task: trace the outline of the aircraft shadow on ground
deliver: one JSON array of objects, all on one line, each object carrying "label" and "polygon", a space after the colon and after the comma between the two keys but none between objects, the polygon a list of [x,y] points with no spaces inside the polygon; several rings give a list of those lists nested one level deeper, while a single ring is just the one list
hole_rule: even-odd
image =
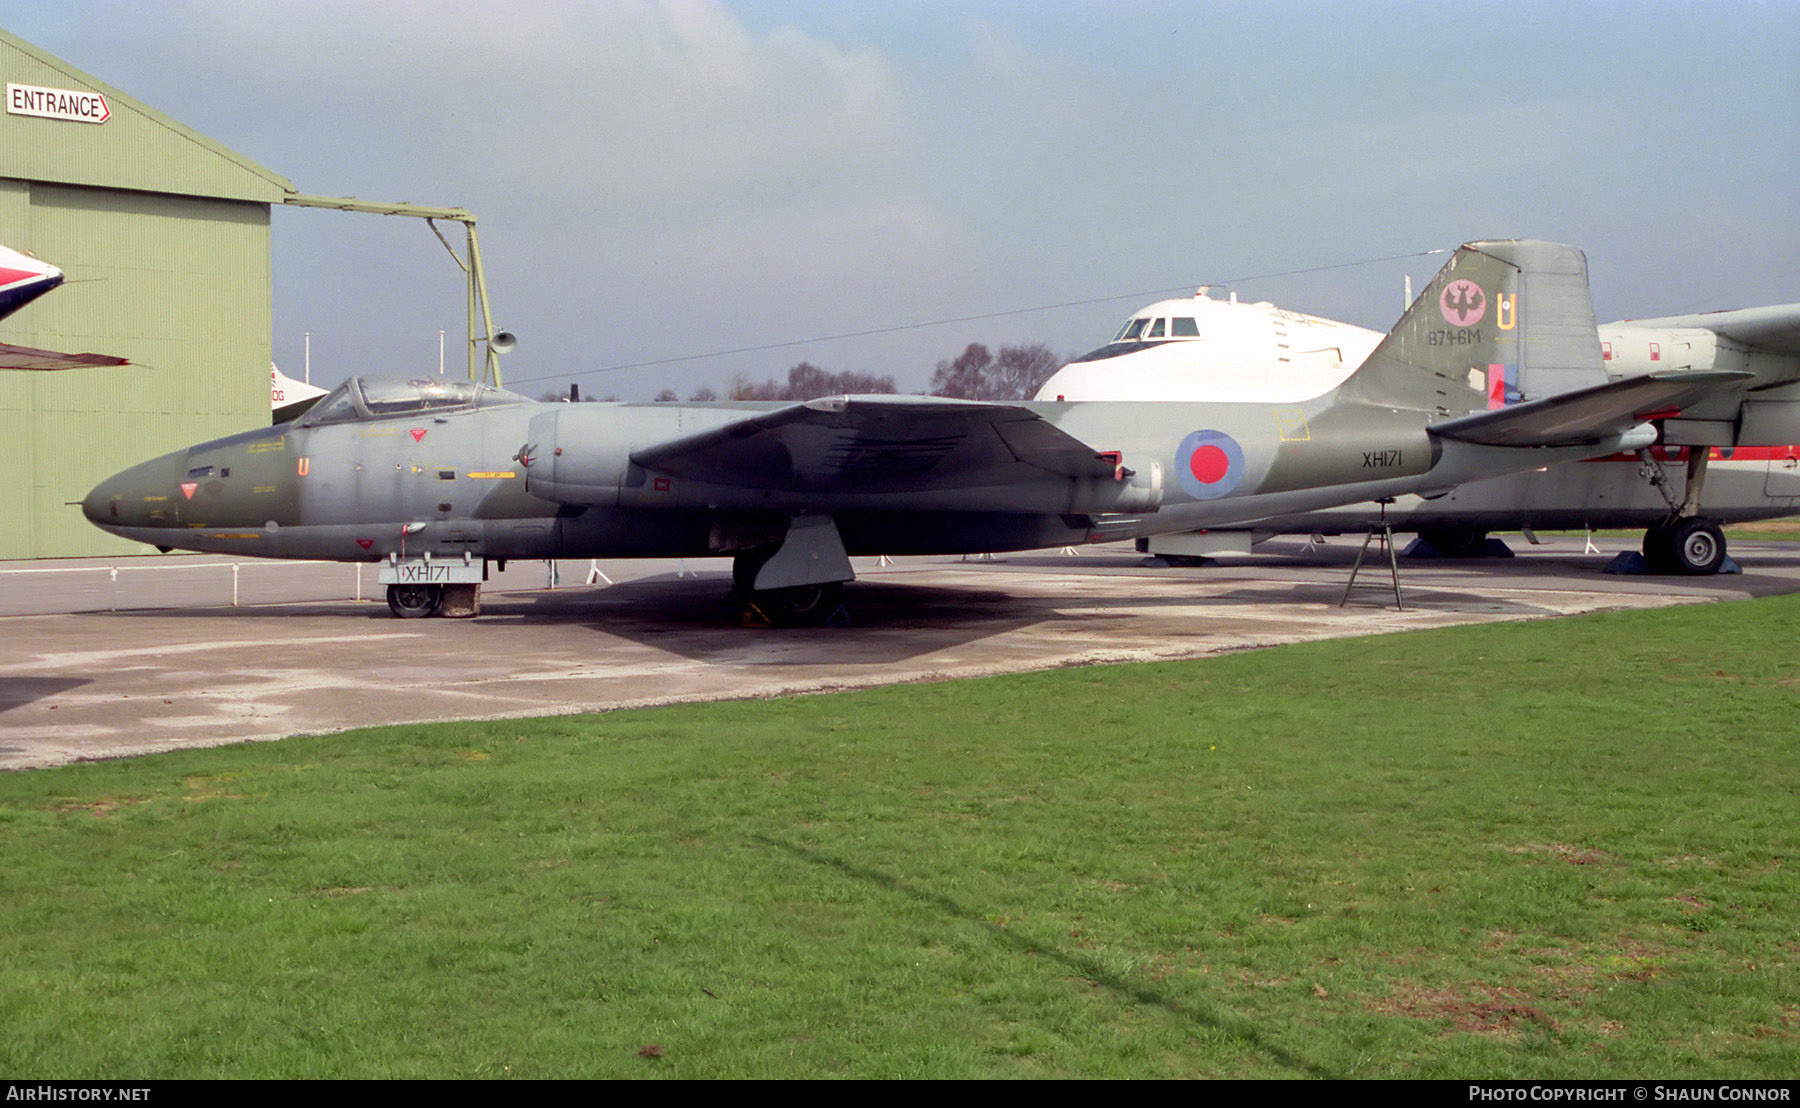
[{"label": "aircraft shadow on ground", "polygon": [[10,677],[0,676],[0,714],[8,711],[92,683],[90,678],[38,677]]},{"label": "aircraft shadow on ground", "polygon": [[[728,660],[738,664],[842,665],[847,643],[859,647],[858,660],[870,662],[897,661],[1021,629],[1057,616],[1044,602],[988,588],[952,588],[862,580],[846,586],[842,611],[830,624],[820,627],[772,627],[752,616],[743,602],[727,598],[727,579],[642,578],[610,586],[502,596],[483,602],[483,620],[512,620],[535,624],[582,624],[608,635],[697,661]],[[760,648],[778,645],[784,649],[763,655]]]},{"label": "aircraft shadow on ground", "polygon": [[[1256,604],[1303,604],[1338,610],[1356,547],[1341,545],[1291,556],[1285,552],[1223,559],[1215,566],[1146,568],[1138,555],[1109,555],[1086,560],[1053,554],[1008,555],[995,562],[969,562],[969,568],[992,567],[993,584],[928,584],[909,574],[896,579],[864,577],[846,586],[843,618],[825,628],[770,628],[746,619],[743,603],[727,599],[729,577],[714,572],[697,576],[655,575],[603,586],[572,584],[553,589],[484,594],[482,622],[583,623],[598,631],[698,659],[741,652],[749,642],[771,639],[841,641],[844,632],[922,632],[924,641],[901,657],[1047,623],[1067,624],[1074,631],[1089,620],[1117,618],[1119,613]],[[1555,610],[1507,594],[1533,585],[1563,589],[1602,585],[1606,558],[1570,550],[1509,559],[1401,559],[1400,580],[1406,608],[1526,615],[1555,614]],[[395,619],[378,597],[210,607],[136,608],[88,615],[128,618],[263,620],[350,619],[437,634],[464,621]],[[1745,544],[1743,576],[1625,578],[1652,587],[1768,594],[1795,591],[1791,578],[1756,572],[1759,565],[1791,565],[1800,560],[1800,551],[1785,544]],[[1384,558],[1365,565],[1346,611],[1392,610],[1391,578]],[[1011,589],[1014,570],[1067,571],[1068,588],[1047,596],[1038,585]],[[1174,585],[1146,595],[1107,585],[1112,577]],[[1485,589],[1488,579],[1504,584],[1505,589]]]},{"label": "aircraft shadow on ground", "polygon": [[[1104,580],[1083,582],[1083,588],[1053,595],[1014,593],[982,587],[950,587],[862,580],[845,588],[845,619],[831,626],[784,628],[745,623],[743,604],[726,600],[721,583],[647,578],[598,590],[570,590],[513,597],[484,607],[484,618],[550,623],[582,622],[601,632],[691,660],[793,666],[842,664],[847,661],[893,662],[1030,628],[1053,631],[1074,643],[1105,640],[1089,628],[1116,625],[1120,620],[1190,609],[1228,609],[1304,605],[1314,608],[1321,623],[1356,618],[1382,607],[1379,591],[1358,589],[1347,608],[1339,609],[1342,583],[1301,582],[1187,590],[1159,590],[1154,596],[1111,591]],[[1512,598],[1437,589],[1412,589],[1405,593],[1409,610],[1449,610],[1520,616],[1555,615],[1557,610]],[[1219,624],[1200,621],[1167,631],[1167,638],[1202,640],[1217,637]],[[1254,623],[1255,612],[1237,614]]]}]

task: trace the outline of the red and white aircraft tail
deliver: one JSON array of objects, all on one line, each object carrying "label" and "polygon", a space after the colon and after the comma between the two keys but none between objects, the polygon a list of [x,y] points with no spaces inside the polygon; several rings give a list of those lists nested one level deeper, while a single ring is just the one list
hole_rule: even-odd
[{"label": "red and white aircraft tail", "polygon": [[64,275],[61,269],[20,252],[0,245],[0,319],[9,316],[33,300],[63,283]]},{"label": "red and white aircraft tail", "polygon": [[[6,318],[63,283],[64,275],[60,268],[21,252],[0,245],[0,319]],[[0,343],[0,370],[55,370],[75,368],[117,366],[129,364],[126,359],[108,355],[88,354],[70,354],[22,346]]]}]

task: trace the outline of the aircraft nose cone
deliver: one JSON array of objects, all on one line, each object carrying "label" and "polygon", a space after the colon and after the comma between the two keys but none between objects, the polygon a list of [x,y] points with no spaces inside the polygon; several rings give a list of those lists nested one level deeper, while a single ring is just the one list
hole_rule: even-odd
[{"label": "aircraft nose cone", "polygon": [[179,526],[178,509],[175,500],[183,496],[180,485],[184,474],[186,451],[163,456],[127,469],[101,482],[90,491],[82,502],[83,513],[90,522],[107,530],[149,527],[154,528]]},{"label": "aircraft nose cone", "polygon": [[87,494],[81,505],[84,516],[92,523],[102,526],[106,520],[106,512],[111,496],[111,481],[105,481],[98,485]]}]

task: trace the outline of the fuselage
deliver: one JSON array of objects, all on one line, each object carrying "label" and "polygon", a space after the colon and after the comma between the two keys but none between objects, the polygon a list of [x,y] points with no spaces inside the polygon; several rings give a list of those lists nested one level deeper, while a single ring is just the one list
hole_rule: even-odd
[{"label": "fuselage", "polygon": [[1012,410],[1024,426],[1071,444],[1081,465],[1056,470],[1020,457],[1041,450],[1030,440],[1000,444],[991,429],[950,441],[931,427],[910,433],[902,420],[887,440],[817,431],[815,459],[783,444],[782,480],[670,468],[649,473],[633,459],[647,449],[723,429],[742,429],[747,418],[783,409],[782,404],[547,404],[465,382],[375,383],[355,379],[295,423],[245,432],[164,455],[101,482],[82,502],[87,518],[109,532],[161,547],[234,554],[354,561],[387,559],[705,556],[779,542],[790,520],[804,514],[830,514],[852,555],[994,551],[1113,540],[1321,509],[1333,503],[1450,487],[1491,465],[1493,450],[1438,442],[1425,432],[1426,413],[1310,405],[1034,402]]},{"label": "fuselage", "polygon": [[1134,313],[1109,343],[1074,360],[1054,374],[1037,393],[1036,400],[1293,403],[1317,397],[1340,385],[1368,356],[1384,337],[1380,332],[1279,308],[1270,303],[1212,299],[1204,288],[1194,298],[1160,301]]}]

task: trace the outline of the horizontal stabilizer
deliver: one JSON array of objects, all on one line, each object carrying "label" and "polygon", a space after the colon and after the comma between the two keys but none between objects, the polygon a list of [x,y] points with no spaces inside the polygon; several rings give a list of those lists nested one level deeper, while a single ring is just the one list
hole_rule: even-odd
[{"label": "horizontal stabilizer", "polygon": [[1117,463],[1021,406],[946,398],[878,395],[828,397],[750,415],[722,426],[634,451],[630,460],[649,470],[716,484],[790,489],[825,486],[899,489],[917,487],[930,475],[934,484],[951,474],[991,481],[1048,473],[1074,477],[1112,477]]},{"label": "horizontal stabilizer", "polygon": [[1591,443],[1625,433],[1648,419],[1675,415],[1684,406],[1754,378],[1752,374],[1739,371],[1688,371],[1633,377],[1431,425],[1428,432],[1442,438],[1484,445],[1519,447],[1567,446]]}]

